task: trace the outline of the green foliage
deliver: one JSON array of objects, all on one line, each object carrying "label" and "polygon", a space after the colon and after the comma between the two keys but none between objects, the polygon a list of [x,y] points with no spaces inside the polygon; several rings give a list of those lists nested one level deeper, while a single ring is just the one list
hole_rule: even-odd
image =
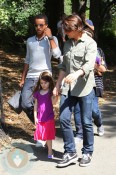
[{"label": "green foliage", "polygon": [[30,17],[42,12],[44,9],[44,0],[0,0],[0,30],[9,30],[9,29],[14,32],[16,36],[26,36],[28,32],[29,28],[29,17]]},{"label": "green foliage", "polygon": [[108,64],[112,65],[116,64],[116,53],[115,55],[116,51],[115,52],[116,48],[116,18],[114,15],[109,21],[108,23],[108,20],[106,24],[105,22],[105,24],[99,35],[99,43],[103,49],[105,53],[106,57],[107,64],[110,65]]},{"label": "green foliage", "polygon": [[105,34],[106,32],[108,36],[108,32],[109,33],[115,36],[116,38],[116,4],[114,5],[113,3],[111,7],[110,8],[110,9],[107,14],[106,13],[104,20],[105,18],[104,26],[103,27],[103,31],[105,31]]},{"label": "green foliage", "polygon": [[104,25],[102,30],[106,33],[107,36],[110,34],[114,35],[116,38],[116,16],[112,16],[111,20],[110,18],[108,22],[107,20]]},{"label": "green foliage", "polygon": [[72,13],[71,4],[72,6],[71,1],[71,0],[64,0],[64,12],[68,15],[70,15]]}]

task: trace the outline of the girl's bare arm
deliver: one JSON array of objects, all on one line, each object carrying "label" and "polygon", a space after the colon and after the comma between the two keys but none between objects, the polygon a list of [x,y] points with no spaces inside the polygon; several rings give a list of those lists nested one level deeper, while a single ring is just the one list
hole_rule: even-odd
[{"label": "girl's bare arm", "polygon": [[35,126],[38,122],[37,113],[37,99],[35,99],[34,106],[34,120]]}]

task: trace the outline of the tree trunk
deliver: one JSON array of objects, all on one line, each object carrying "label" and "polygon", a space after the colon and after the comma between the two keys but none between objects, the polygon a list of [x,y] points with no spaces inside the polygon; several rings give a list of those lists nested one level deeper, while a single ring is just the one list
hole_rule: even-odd
[{"label": "tree trunk", "polygon": [[101,0],[90,0],[90,21],[91,19],[93,23],[95,28],[95,40],[98,41],[99,28],[100,22],[100,6]]},{"label": "tree trunk", "polygon": [[46,14],[48,18],[49,24],[49,26],[52,30],[52,32],[55,36],[57,32],[57,22],[58,22],[60,17],[63,12],[64,14],[64,0],[46,0],[45,6],[46,12]]},{"label": "tree trunk", "polygon": [[81,14],[86,12],[86,10],[87,0],[86,0],[82,3],[81,3],[79,11],[80,16]]},{"label": "tree trunk", "polygon": [[80,1],[78,0],[71,0],[72,6],[72,13],[74,13],[78,14],[80,7]]},{"label": "tree trunk", "polygon": [[85,0],[82,2],[79,1],[81,0],[71,0],[72,4],[72,13],[75,13],[80,15],[82,15],[80,14],[84,12],[85,14],[86,8],[87,0]]},{"label": "tree trunk", "polygon": [[3,110],[3,106],[2,93],[2,87],[1,76],[0,79],[0,126],[2,122],[3,124],[4,122],[4,117]]}]

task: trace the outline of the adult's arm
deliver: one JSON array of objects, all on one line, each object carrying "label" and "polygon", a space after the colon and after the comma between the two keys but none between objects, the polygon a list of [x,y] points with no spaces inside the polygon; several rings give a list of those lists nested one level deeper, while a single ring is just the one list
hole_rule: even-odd
[{"label": "adult's arm", "polygon": [[[51,35],[53,34],[52,33],[50,28],[46,28],[45,33],[46,36],[48,37],[49,41],[52,52],[53,57],[55,58],[59,58],[61,56],[61,52],[58,45],[58,41],[56,37]],[[50,38],[52,38],[53,36],[53,39],[49,39]]]},{"label": "adult's arm", "polygon": [[81,69],[80,69],[74,73],[72,73],[67,76],[66,77],[64,81],[64,82],[69,84],[72,83],[75,79],[79,79],[77,78],[84,75],[84,71]]},{"label": "adult's arm", "polygon": [[62,70],[61,71],[60,69],[58,78],[56,84],[56,85],[53,91],[53,95],[56,96],[58,95],[60,91],[60,87],[63,79],[65,78],[66,74],[66,72]]},{"label": "adult's arm", "polygon": [[95,70],[96,68],[98,72],[99,70],[99,72],[104,73],[106,71],[106,67],[103,65],[99,65],[95,63]]},{"label": "adult's arm", "polygon": [[88,43],[86,50],[85,58],[85,62],[81,68],[80,66],[80,69],[76,71],[75,72],[70,74],[67,76],[66,75],[65,82],[69,84],[71,83],[79,77],[82,76],[84,76],[85,79],[89,74],[90,72],[94,70],[95,61],[97,53],[97,46],[95,42],[93,41],[92,41]]},{"label": "adult's arm", "polygon": [[30,65],[25,63],[24,66],[21,80],[19,85],[21,88],[24,84],[27,73],[29,66]]},{"label": "adult's arm", "polygon": [[93,72],[95,63],[97,52],[97,45],[95,41],[93,40],[91,40],[88,44],[87,42],[86,51],[85,58],[85,62],[81,68],[84,72],[84,76],[87,77],[92,70]]},{"label": "adult's arm", "polygon": [[24,65],[22,75],[21,81],[20,81],[19,85],[21,88],[24,84],[27,73],[27,72],[29,68],[30,57],[29,46],[29,38],[26,43],[26,56]]}]

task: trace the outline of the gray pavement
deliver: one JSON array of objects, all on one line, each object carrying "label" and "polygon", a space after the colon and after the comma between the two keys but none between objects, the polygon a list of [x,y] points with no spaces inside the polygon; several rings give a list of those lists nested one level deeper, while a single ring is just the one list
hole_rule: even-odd
[{"label": "gray pavement", "polygon": [[[0,155],[0,175],[34,175],[68,175],[76,174],[83,175],[116,175],[116,96],[112,101],[108,101],[102,106],[101,107],[101,111],[103,116],[103,120],[105,132],[104,136],[101,137],[97,136],[97,129],[94,125],[94,134],[95,132],[94,140],[95,138],[94,152],[92,162],[90,166],[86,167],[79,167],[79,163],[74,164],[64,168],[57,168],[56,166],[58,159],[59,161],[62,156],[63,148],[63,143],[60,129],[58,123],[57,126],[57,134],[56,139],[53,143],[54,156],[55,156],[53,160],[48,160],[47,157],[47,150],[44,148],[36,148],[32,139],[29,143],[29,141],[21,140],[23,139],[13,140],[12,143],[12,147],[4,150]],[[81,141],[77,146],[77,152],[79,157],[81,157],[81,153],[82,143]]]}]

